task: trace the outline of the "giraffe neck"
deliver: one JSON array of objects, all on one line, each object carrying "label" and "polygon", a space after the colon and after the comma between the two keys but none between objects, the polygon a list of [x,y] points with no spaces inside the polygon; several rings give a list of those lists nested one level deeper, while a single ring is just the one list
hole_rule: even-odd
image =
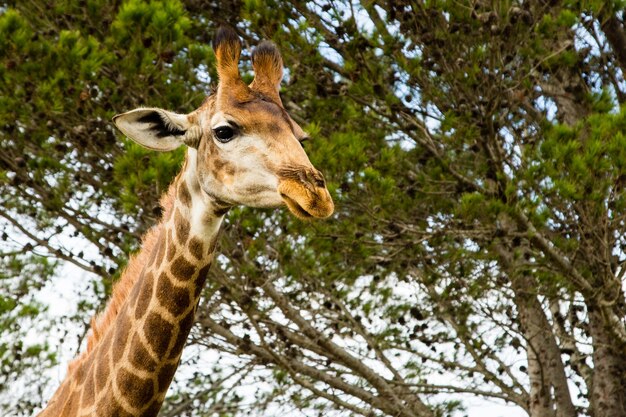
[{"label": "giraffe neck", "polygon": [[86,356],[78,360],[40,417],[57,416],[156,416],[161,406],[178,364],[186,339],[193,324],[198,301],[213,258],[217,239],[225,208],[201,191],[195,173],[196,151],[190,148],[183,169],[166,193],[174,198],[171,208],[166,208],[163,219],[155,228],[158,238],[150,254],[138,254],[136,259],[148,259],[113,321]]}]

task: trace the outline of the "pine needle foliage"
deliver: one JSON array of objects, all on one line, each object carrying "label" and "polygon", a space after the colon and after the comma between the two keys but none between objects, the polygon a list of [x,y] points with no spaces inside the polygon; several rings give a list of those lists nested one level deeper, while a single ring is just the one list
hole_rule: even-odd
[{"label": "pine needle foliage", "polygon": [[[61,337],[58,333],[83,334],[87,317],[100,307],[140,236],[159,217],[158,198],[180,166],[184,151],[160,155],[134,146],[111,127],[113,114],[141,106],[159,106],[183,113],[198,107],[215,82],[210,40],[217,25],[230,22],[245,40],[241,72],[251,80],[250,51],[262,39],[272,39],[282,52],[287,70],[281,94],[287,110],[314,138],[304,145],[313,163],[324,171],[338,211],[326,222],[298,222],[284,210],[231,209],[219,247],[222,253],[207,285],[182,365],[161,414],[167,416],[309,415],[374,416],[476,416],[476,399],[506,404],[533,417],[566,416],[622,417],[626,406],[626,305],[623,288],[626,241],[626,111],[624,2],[446,1],[429,2],[255,1],[204,2],[199,0],[48,2],[0,2],[0,284],[0,414],[29,415],[46,401],[55,382],[46,376],[62,354],[78,349],[80,337]],[[78,275],[72,282],[85,288],[68,319],[53,317],[54,303],[45,298],[69,269]]]}]

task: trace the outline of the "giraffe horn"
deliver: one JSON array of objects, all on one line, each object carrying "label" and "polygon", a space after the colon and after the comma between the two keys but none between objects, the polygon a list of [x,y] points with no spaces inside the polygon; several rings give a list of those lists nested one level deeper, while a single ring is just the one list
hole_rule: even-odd
[{"label": "giraffe horn", "polygon": [[283,61],[280,53],[274,43],[269,41],[262,41],[255,49],[252,55],[252,63],[255,74],[255,78],[250,85],[251,89],[259,92],[271,98],[278,103],[281,104],[279,93],[280,85],[283,75]]},{"label": "giraffe horn", "polygon": [[213,47],[216,57],[219,82],[217,92],[217,96],[227,95],[242,100],[248,96],[249,92],[249,88],[243,81],[240,75],[238,65],[241,53],[242,45],[239,37],[233,28],[226,26],[222,26],[217,31],[213,43]]},{"label": "giraffe horn", "polygon": [[238,64],[241,52],[241,42],[236,32],[231,27],[223,26],[217,30],[213,43],[213,49],[214,49],[217,61],[217,70],[221,80],[231,78],[240,78]]}]

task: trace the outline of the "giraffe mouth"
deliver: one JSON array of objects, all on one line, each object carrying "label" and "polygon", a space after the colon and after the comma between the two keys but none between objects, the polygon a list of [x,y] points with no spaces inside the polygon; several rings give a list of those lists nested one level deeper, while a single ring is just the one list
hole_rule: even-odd
[{"label": "giraffe mouth", "polygon": [[314,186],[310,184],[303,184],[296,180],[286,179],[279,184],[278,190],[282,199],[292,213],[297,217],[301,219],[308,220],[315,218],[325,218],[330,216],[334,211],[334,204],[330,195],[325,186]]},{"label": "giraffe mouth", "polygon": [[289,197],[285,194],[280,195],[290,211],[297,217],[303,219],[310,219],[314,217],[313,215],[308,212],[300,205],[293,199]]}]

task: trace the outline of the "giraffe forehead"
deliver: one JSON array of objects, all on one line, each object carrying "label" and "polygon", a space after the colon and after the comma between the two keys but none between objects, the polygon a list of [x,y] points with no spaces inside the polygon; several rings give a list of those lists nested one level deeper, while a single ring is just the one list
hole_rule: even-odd
[{"label": "giraffe forehead", "polygon": [[215,127],[222,123],[234,122],[245,130],[258,132],[269,133],[273,135],[277,135],[281,133],[290,134],[295,134],[294,127],[294,123],[284,109],[275,103],[261,98],[246,101],[228,100],[221,103],[211,120],[211,126]]}]

